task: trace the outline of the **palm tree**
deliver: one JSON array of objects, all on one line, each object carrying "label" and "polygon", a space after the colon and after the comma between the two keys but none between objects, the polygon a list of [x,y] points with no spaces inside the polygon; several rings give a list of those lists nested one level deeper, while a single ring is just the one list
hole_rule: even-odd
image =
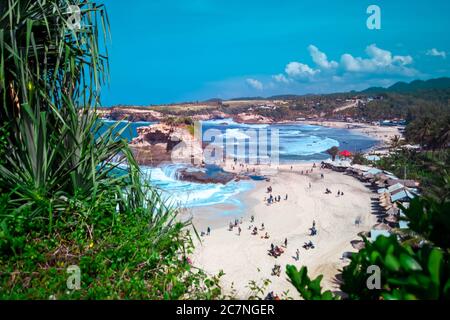
[{"label": "palm tree", "polygon": [[403,144],[400,136],[399,135],[395,135],[395,136],[391,138],[390,143],[390,148],[395,150],[396,149],[398,148]]},{"label": "palm tree", "polygon": [[332,157],[332,161],[335,161],[336,157],[339,153],[339,148],[335,146],[332,147],[325,152],[330,155]]},{"label": "palm tree", "polygon": [[450,117],[446,117],[443,122],[443,124],[439,131],[437,139],[438,144],[439,148],[444,149],[448,148],[450,144]]},{"label": "palm tree", "polygon": [[432,144],[433,133],[435,125],[435,121],[428,117],[424,117],[426,118],[421,118],[417,124],[415,125],[416,127],[416,132],[415,136],[416,142],[425,147],[430,147]]}]

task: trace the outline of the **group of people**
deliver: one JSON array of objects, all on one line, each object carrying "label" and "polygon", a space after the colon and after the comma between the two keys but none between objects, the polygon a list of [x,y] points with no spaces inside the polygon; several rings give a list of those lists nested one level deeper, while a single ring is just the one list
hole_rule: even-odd
[{"label": "group of people", "polygon": [[305,242],[303,246],[303,248],[307,250],[310,249],[314,249],[315,247],[312,241],[308,241],[310,242]]},{"label": "group of people", "polygon": [[[272,204],[276,202],[281,202],[281,196],[279,195],[274,197],[271,193],[268,198],[265,199],[265,202],[266,200],[268,204]],[[288,194],[286,194],[284,198],[284,200],[288,200]]]},{"label": "group of people", "polygon": [[[267,189],[267,193],[269,193],[269,195],[268,197],[264,197],[264,202],[267,202],[268,205],[278,202],[281,202],[282,197],[280,196],[282,195],[273,196],[272,194],[273,190],[271,186],[270,185]],[[288,199],[288,194],[286,194],[284,198],[285,201],[289,200]]]},{"label": "group of people", "polygon": [[272,243],[269,251],[269,255],[275,258],[277,258],[283,254],[284,252],[284,250],[278,246],[276,246]]},{"label": "group of people", "polygon": [[[338,198],[340,196],[344,196],[344,192],[343,192],[339,190],[338,190],[337,194]],[[325,194],[332,194],[332,191],[330,189],[326,188]]]}]

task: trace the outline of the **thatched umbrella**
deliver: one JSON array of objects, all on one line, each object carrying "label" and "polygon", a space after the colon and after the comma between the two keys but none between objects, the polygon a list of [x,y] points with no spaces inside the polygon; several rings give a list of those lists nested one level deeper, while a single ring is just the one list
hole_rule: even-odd
[{"label": "thatched umbrella", "polygon": [[384,218],[385,221],[389,223],[396,223],[398,222],[398,218],[396,216],[392,215],[388,215],[388,216]]},{"label": "thatched umbrella", "polygon": [[372,228],[372,229],[377,230],[388,230],[388,231],[392,229],[391,227],[386,224],[382,223],[381,223],[374,225]]},{"label": "thatched umbrella", "polygon": [[362,231],[357,234],[359,237],[364,237],[368,238],[370,236],[370,232],[366,231]]},{"label": "thatched umbrella", "polygon": [[394,207],[390,208],[389,211],[388,209],[386,213],[389,215],[396,215],[398,212],[399,211],[398,208]]},{"label": "thatched umbrella", "polygon": [[352,247],[357,250],[359,251],[360,250],[364,248],[365,246],[365,242],[361,240],[352,240],[351,243]]}]

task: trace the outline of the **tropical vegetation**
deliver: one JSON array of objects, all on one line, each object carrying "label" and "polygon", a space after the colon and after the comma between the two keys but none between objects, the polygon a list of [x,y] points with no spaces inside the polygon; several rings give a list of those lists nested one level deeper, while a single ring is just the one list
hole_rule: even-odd
[{"label": "tropical vegetation", "polygon": [[[188,229],[191,223],[177,218],[177,209],[167,206],[156,191],[141,179],[140,171],[125,140],[121,139],[121,130],[112,128],[100,134],[101,123],[94,111],[100,103],[101,86],[108,80],[108,60],[106,51],[102,51],[109,36],[108,18],[104,6],[91,1],[69,0],[8,0],[0,2],[0,192],[0,298],[15,299],[107,299],[116,298],[125,299],[148,298],[152,299],[213,298],[220,294],[217,278],[210,278],[192,266],[188,256],[192,250],[192,240]],[[81,279],[79,288],[67,288],[68,270],[72,266],[79,268]]]}]

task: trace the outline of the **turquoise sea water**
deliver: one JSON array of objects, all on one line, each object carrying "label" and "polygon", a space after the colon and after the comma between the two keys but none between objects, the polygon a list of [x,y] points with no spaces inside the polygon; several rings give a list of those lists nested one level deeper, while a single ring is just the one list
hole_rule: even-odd
[{"label": "turquoise sea water", "polygon": [[[330,157],[324,152],[332,146],[338,146],[341,150],[346,149],[352,152],[366,150],[374,146],[377,142],[371,138],[353,133],[345,129],[337,129],[298,124],[254,125],[238,124],[229,119],[202,122],[202,128],[204,133],[211,129],[215,130],[226,137],[232,137],[236,139],[235,144],[243,143],[248,150],[250,142],[247,135],[252,131],[277,129],[279,136],[279,163],[290,163],[310,161],[320,162]],[[171,202],[176,205],[189,208],[219,204],[230,204],[238,208],[242,207],[237,196],[243,192],[250,190],[254,187],[254,182],[248,181],[230,182],[226,184],[201,184],[177,180],[177,171],[185,165],[179,164],[168,164],[158,168],[142,167],[146,179],[162,191],[164,196]],[[146,122],[130,123],[130,128],[123,136],[129,140],[136,136],[136,127],[145,126],[151,124]],[[105,129],[116,122],[110,121],[105,121]],[[210,143],[214,139],[207,139],[203,141]],[[127,123],[120,123],[121,128]],[[245,157],[250,158],[248,151]]]}]

